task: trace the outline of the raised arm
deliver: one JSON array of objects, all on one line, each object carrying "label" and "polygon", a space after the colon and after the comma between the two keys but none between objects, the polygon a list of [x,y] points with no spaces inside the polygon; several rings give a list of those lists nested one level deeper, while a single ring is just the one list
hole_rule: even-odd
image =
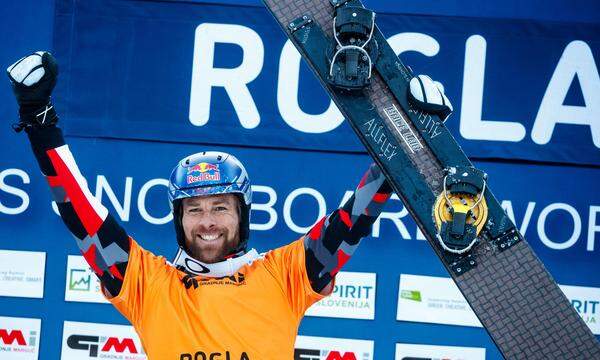
[{"label": "raised arm", "polygon": [[54,87],[58,73],[56,62],[52,55],[46,52],[38,52],[21,59],[10,66],[7,70],[19,107],[20,122],[12,127],[18,132],[25,130],[30,140],[32,149],[41,169],[49,184],[62,219],[75,238],[82,254],[110,296],[116,296],[121,288],[127,266],[130,247],[130,239],[124,230],[102,205],[90,192],[64,139],[61,131],[56,125],[58,117],[50,100],[50,95]]},{"label": "raised arm", "polygon": [[[360,242],[361,238],[369,234],[373,223],[380,213],[384,204],[391,195],[392,190],[377,164],[372,164],[360,182],[354,194],[343,206],[321,220],[305,235],[304,240],[306,256],[306,267],[309,279],[314,290],[325,294],[330,292],[331,282],[334,277],[353,254]],[[424,111],[438,115],[445,121],[453,111],[451,103],[445,94],[442,86],[425,75],[419,75],[410,80],[410,90],[408,94],[408,100],[414,105]]]},{"label": "raised arm", "polygon": [[392,190],[377,164],[372,164],[362,178],[351,198],[342,206],[329,215],[322,218],[304,237],[304,242],[306,254],[306,265],[307,273],[313,289],[317,292],[329,293],[331,281],[353,254],[363,237],[370,233],[372,225],[382,210],[384,204],[390,197]]}]

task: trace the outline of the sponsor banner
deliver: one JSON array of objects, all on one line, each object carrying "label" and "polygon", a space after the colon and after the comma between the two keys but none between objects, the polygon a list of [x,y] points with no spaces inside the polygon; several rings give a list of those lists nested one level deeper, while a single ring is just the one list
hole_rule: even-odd
[{"label": "sponsor banner", "polygon": [[44,280],[46,252],[0,250],[0,296],[22,297],[33,298],[43,298],[44,288]]},{"label": "sponsor banner", "polygon": [[147,359],[138,336],[135,332],[132,326],[91,323],[64,321],[61,360],[98,359],[96,358],[127,360],[145,360]]},{"label": "sponsor banner", "polygon": [[[238,7],[233,12],[229,6],[168,1],[117,1],[108,6],[101,0],[77,1],[59,0],[56,7],[53,49],[69,82],[59,84],[55,93],[56,103],[61,105],[61,122],[67,135],[284,148],[365,152],[340,112],[321,87],[265,7]],[[441,17],[380,13],[377,22],[393,49],[408,64],[442,83],[455,108],[455,113],[446,123],[467,154],[483,158],[514,158],[566,163],[600,164],[600,122],[596,121],[600,113],[600,81],[596,61],[600,47],[596,24],[558,24],[554,22],[464,17]],[[107,53],[130,53],[130,60],[117,65],[103,54]],[[164,56],[147,58],[148,49],[159,49]],[[111,69],[110,76],[95,69]],[[517,107],[511,103],[514,98],[522,99]],[[91,82],[97,91],[87,91]],[[512,79],[508,89],[506,78]]]},{"label": "sponsor banner", "polygon": [[109,303],[102,294],[99,280],[82,256],[68,255],[67,266],[65,290],[65,301],[102,303]]},{"label": "sponsor banner", "polygon": [[600,335],[600,288],[574,286],[560,285],[560,288],[570,301],[573,306],[589,327],[593,334]]},{"label": "sponsor banner", "polygon": [[397,320],[419,322],[481,327],[481,324],[453,281],[449,278],[401,274],[400,278],[399,295],[397,310]]},{"label": "sponsor banner", "polygon": [[7,360],[37,360],[39,351],[41,319],[6,317],[0,316],[0,359]]},{"label": "sponsor banner", "polygon": [[[449,278],[401,274],[397,312],[397,320],[444,324],[483,327],[453,281]],[[561,289],[575,309],[595,335],[600,335],[600,288],[560,285]]]},{"label": "sponsor banner", "polygon": [[306,315],[312,316],[359,319],[368,319],[373,320],[375,316],[376,273],[343,272],[339,272],[336,276],[335,285],[331,295],[316,303],[307,310]]},{"label": "sponsor banner", "polygon": [[299,335],[296,339],[294,359],[299,360],[372,360],[374,351],[374,342],[370,340],[362,340],[334,338],[303,336]]},{"label": "sponsor banner", "polygon": [[464,347],[450,346],[425,345],[417,344],[406,344],[398,343],[396,346],[395,360],[485,360],[485,348]]}]

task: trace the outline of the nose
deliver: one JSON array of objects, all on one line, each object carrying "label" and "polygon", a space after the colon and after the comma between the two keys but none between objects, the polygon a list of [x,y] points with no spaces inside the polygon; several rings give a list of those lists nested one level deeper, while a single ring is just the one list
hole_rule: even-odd
[{"label": "nose", "polygon": [[196,218],[196,227],[201,230],[210,230],[216,227],[217,223],[216,221],[216,217],[210,212],[205,212]]}]

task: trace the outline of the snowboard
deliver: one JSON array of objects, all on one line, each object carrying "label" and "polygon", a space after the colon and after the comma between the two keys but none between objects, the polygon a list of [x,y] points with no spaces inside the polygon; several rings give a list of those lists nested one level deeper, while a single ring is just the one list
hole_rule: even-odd
[{"label": "snowboard", "polygon": [[358,0],[262,0],[338,107],[370,155],[381,169],[504,357],[511,359],[600,359],[599,343],[504,211],[487,184],[487,174],[473,166],[445,125],[441,118],[414,106],[407,97],[412,72],[396,55],[376,25],[376,14],[366,8]]}]

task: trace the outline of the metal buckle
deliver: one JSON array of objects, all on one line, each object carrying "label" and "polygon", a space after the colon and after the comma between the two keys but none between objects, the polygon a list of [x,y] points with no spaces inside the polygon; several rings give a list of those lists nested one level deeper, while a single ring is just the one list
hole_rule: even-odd
[{"label": "metal buckle", "polygon": [[[330,59],[329,78],[329,82],[335,86],[350,90],[362,88],[369,83],[372,75],[373,59],[374,52],[370,53],[369,49],[376,49],[376,42],[372,40],[375,26],[375,12],[361,7],[346,6],[342,7],[338,6],[332,24],[333,36],[335,40],[333,54]],[[348,18],[354,18],[364,16],[367,11],[371,15],[369,31],[365,40],[352,37],[349,39],[340,39],[340,35],[344,33],[343,31],[338,31],[338,26],[343,27],[345,23],[341,25],[338,22],[338,17]],[[359,72],[364,69],[364,65],[360,65],[366,61],[368,67],[368,71],[366,77]],[[345,58],[344,66],[340,69],[339,58],[342,53]],[[354,26],[365,29],[365,25],[358,22]],[[343,70],[344,74],[339,73]],[[336,71],[336,64],[338,68]]]},{"label": "metal buckle", "polygon": [[[445,169],[447,173],[444,177],[443,189],[434,207],[434,215],[438,230],[436,237],[441,246],[445,251],[455,254],[463,254],[471,250],[477,241],[477,236],[484,227],[487,216],[487,204],[485,204],[484,195],[487,184],[487,175],[474,168],[452,168]],[[448,176],[450,176],[452,185],[448,185]],[[473,212],[477,208],[477,215]],[[447,218],[448,212],[451,218]]]}]

